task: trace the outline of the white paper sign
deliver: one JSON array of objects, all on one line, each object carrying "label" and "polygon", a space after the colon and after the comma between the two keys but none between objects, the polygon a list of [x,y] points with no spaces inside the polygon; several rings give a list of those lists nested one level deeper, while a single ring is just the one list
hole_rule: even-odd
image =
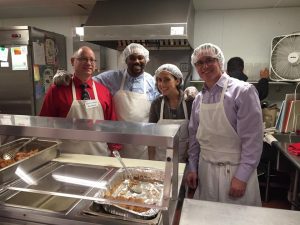
[{"label": "white paper sign", "polygon": [[2,118],[0,118],[1,123],[4,125],[12,125],[13,124],[12,121],[12,117],[9,115],[3,115]]},{"label": "white paper sign", "polygon": [[44,44],[42,43],[33,42],[33,48],[34,64],[37,65],[43,65],[47,64],[45,62],[45,51]]},{"label": "white paper sign", "polygon": [[12,66],[12,70],[28,70],[27,52],[27,46],[20,46],[18,47],[11,47]]},{"label": "white paper sign", "polygon": [[170,31],[170,35],[184,35],[184,27],[171,27]]},{"label": "white paper sign", "polygon": [[0,62],[0,67],[9,67],[9,62]]},{"label": "white paper sign", "polygon": [[2,47],[0,47],[0,61],[8,61],[8,48]]}]

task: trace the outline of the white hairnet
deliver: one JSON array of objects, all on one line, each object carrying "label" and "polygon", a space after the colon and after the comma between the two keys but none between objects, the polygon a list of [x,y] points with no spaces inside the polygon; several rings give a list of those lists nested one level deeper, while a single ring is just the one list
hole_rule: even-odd
[{"label": "white hairnet", "polygon": [[224,65],[225,59],[223,53],[219,47],[213,44],[209,43],[204,43],[196,48],[193,53],[191,57],[191,61],[193,65],[199,60],[200,56],[210,56],[218,59],[219,64],[222,70],[224,70]]},{"label": "white hairnet", "polygon": [[127,57],[131,55],[132,54],[134,54],[143,55],[147,63],[149,60],[149,52],[145,47],[140,44],[136,43],[132,43],[128,45],[127,45],[123,52],[123,54],[126,61]]},{"label": "white hairnet", "polygon": [[183,81],[183,75],[179,68],[175,65],[171,64],[164,64],[160,66],[155,72],[155,76],[156,76],[163,71],[166,71],[170,73],[174,76],[179,79],[182,79]]}]

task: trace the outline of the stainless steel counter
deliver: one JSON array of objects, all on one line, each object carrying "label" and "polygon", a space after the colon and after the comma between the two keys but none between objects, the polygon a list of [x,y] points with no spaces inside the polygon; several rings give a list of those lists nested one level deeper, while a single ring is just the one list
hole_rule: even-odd
[{"label": "stainless steel counter", "polygon": [[169,212],[174,212],[177,203],[178,189],[178,135],[179,125],[163,125],[147,123],[138,123],[117,121],[92,120],[59,118],[47,117],[29,116],[0,114],[0,135],[10,135],[23,137],[28,136],[40,137],[54,139],[66,139],[77,140],[98,141],[114,143],[141,145],[159,146],[167,148],[166,161],[164,164],[165,177],[164,184],[164,192],[162,202],[162,206],[169,210],[162,210],[162,217],[165,224],[172,224],[173,215],[170,215]]},{"label": "stainless steel counter", "polygon": [[248,225],[298,225],[300,220],[300,213],[295,211],[267,208],[246,206],[205,201],[189,199],[185,199],[183,205],[180,221],[180,225]]},{"label": "stainless steel counter", "polygon": [[295,173],[293,181],[294,181],[293,186],[293,190],[291,202],[291,209],[296,209],[298,194],[299,173],[300,167],[300,156],[297,156],[289,152],[288,149],[289,144],[297,142],[300,142],[300,136],[292,134],[291,135],[287,134],[273,134],[272,136],[275,138],[271,143],[272,148],[277,150],[278,151],[277,160],[277,168],[278,166],[279,168],[282,155],[292,164],[295,169]]},{"label": "stainless steel counter", "polygon": [[298,169],[300,169],[300,156],[297,156],[293,154],[288,151],[288,147],[290,143],[300,142],[300,136],[296,135],[280,134],[275,134],[273,135],[276,140],[277,141],[272,142],[272,145],[278,149],[279,149],[282,154],[290,161],[291,161],[294,166]]},{"label": "stainless steel counter", "polygon": [[[90,216],[82,214],[82,210],[88,208],[92,201],[85,200],[81,200],[78,202],[75,198],[75,207],[68,212],[36,210],[25,207],[17,207],[0,205],[0,221],[6,222],[9,221],[13,224],[19,224],[18,220],[23,222],[19,223],[24,225],[25,221],[36,224],[50,224],[54,225],[63,224],[70,225],[74,224],[83,225],[97,224],[110,225],[121,224],[125,225],[138,224],[142,224],[141,221],[127,221],[120,217],[116,216],[110,216],[103,214],[103,217]],[[120,167],[119,163],[115,158],[109,157],[74,154],[63,154],[56,158],[51,162],[58,163],[76,164],[81,165],[85,164],[89,166],[105,166],[105,168],[116,167]],[[130,159],[124,159],[125,163],[130,167],[134,167],[145,166],[160,169],[165,169],[165,162]],[[181,164],[179,166],[179,175],[178,179],[180,185],[185,165]],[[169,215],[173,217],[175,212],[175,208],[176,202],[171,202],[171,206],[170,210],[174,210]],[[66,199],[58,197],[56,200],[62,204]],[[34,193],[20,193],[23,197],[27,194],[35,197]],[[148,225],[150,222],[145,221],[143,224]],[[55,164],[48,166],[48,168],[55,166]],[[91,195],[93,195],[93,190],[91,190]],[[46,168],[42,167],[48,173]],[[168,220],[172,221],[172,217]],[[32,204],[30,200],[30,202],[30,207]],[[161,221],[162,217],[158,220]],[[18,200],[17,198],[12,200]]]}]

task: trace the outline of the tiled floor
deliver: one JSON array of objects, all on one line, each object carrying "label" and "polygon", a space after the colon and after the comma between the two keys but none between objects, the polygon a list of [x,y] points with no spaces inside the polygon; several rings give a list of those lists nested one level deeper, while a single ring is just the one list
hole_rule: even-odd
[{"label": "tiled floor", "polygon": [[[269,200],[266,202],[262,201],[262,206],[265,207],[271,208],[286,209],[291,209],[291,205],[289,201],[287,199],[287,190],[278,188],[279,189],[271,189],[269,193]],[[264,201],[263,191],[262,193],[262,198]]]}]

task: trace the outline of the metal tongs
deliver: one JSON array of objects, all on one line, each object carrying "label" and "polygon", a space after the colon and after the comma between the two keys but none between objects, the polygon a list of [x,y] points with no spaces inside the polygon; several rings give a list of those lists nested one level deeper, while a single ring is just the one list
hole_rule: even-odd
[{"label": "metal tongs", "polygon": [[[135,180],[134,179],[133,176],[129,170],[128,170],[121,157],[118,151],[114,150],[113,153],[113,154],[119,161],[123,167],[125,171],[125,172],[131,181]],[[142,193],[142,189],[138,184],[134,184],[132,185],[129,183],[128,187],[131,192],[135,193],[140,194]]]},{"label": "metal tongs", "polygon": [[14,159],[16,154],[23,148],[28,144],[37,139],[37,137],[33,137],[31,138],[27,141],[25,142],[20,146],[14,149],[8,151],[3,154],[2,158],[5,160],[9,160]]}]

